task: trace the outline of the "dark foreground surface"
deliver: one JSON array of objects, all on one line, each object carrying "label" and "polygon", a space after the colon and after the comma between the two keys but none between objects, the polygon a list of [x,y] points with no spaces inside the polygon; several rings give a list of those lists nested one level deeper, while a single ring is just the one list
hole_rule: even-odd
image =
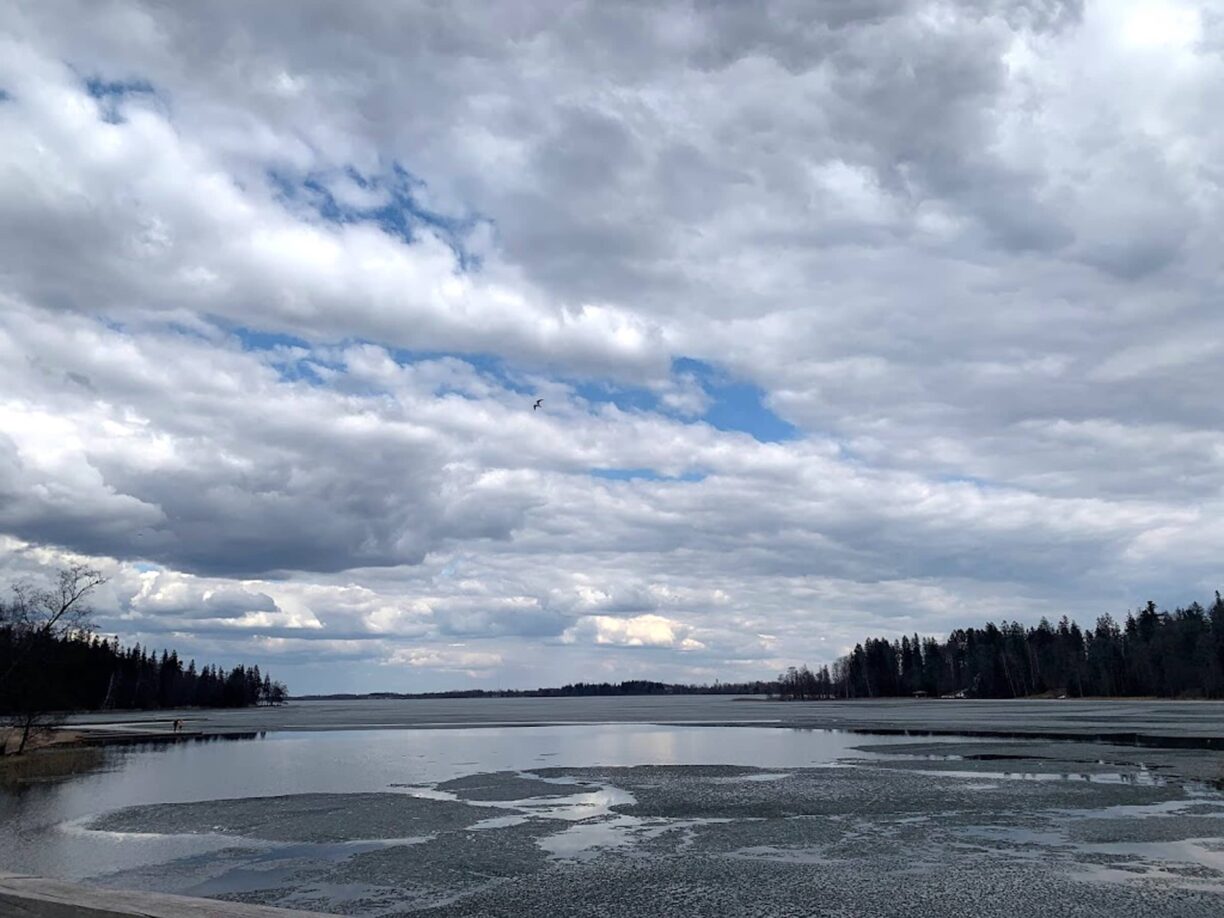
[{"label": "dark foreground surface", "polygon": [[16,918],[304,918],[318,913],[292,911],[260,906],[137,891],[106,890],[37,877],[0,873],[0,915]]},{"label": "dark foreground surface", "polygon": [[[440,784],[443,797],[310,795],[273,801],[258,799],[120,811],[97,824],[105,831],[142,831],[154,823],[177,832],[222,832],[287,845],[248,871],[267,873],[263,890],[240,889],[244,877],[230,876],[210,891],[227,899],[382,916],[418,910],[437,915],[965,915],[1219,915],[1224,907],[1224,801],[1214,794],[1090,771],[1074,777],[1031,771],[1026,777],[970,768],[971,774],[934,774],[912,765],[799,769],[782,772],[726,766],[644,766],[632,768],[538,769],[532,777],[507,772]],[[109,878],[122,885],[149,885],[156,872],[143,870]],[[202,864],[194,880],[206,883],[217,865]]]},{"label": "dark foreground surface", "polygon": [[[0,792],[0,869],[17,869],[121,889],[143,889],[349,915],[627,916],[788,915],[871,916],[1219,916],[1224,907],[1224,755],[1209,748],[1172,748],[1096,741],[856,734],[781,726],[652,726],[600,722],[613,707],[581,704],[625,699],[527,700],[539,721],[564,722],[557,727],[456,727],[455,716],[491,720],[489,701],[427,714],[447,727],[428,729],[417,702],[384,702],[361,709],[296,705],[277,712],[239,712],[218,724],[243,723],[247,713],[314,724],[312,732],[273,731],[258,739],[110,750],[107,765],[67,781]],[[1063,702],[1007,704],[951,702],[839,705],[784,705],[702,699],[655,708],[655,721],[729,721],[731,713],[850,717],[858,727],[1009,732],[1025,724],[1032,733],[1169,736],[1175,741],[1221,735],[1218,706]],[[345,716],[353,725],[379,719],[419,729],[338,731]]]}]

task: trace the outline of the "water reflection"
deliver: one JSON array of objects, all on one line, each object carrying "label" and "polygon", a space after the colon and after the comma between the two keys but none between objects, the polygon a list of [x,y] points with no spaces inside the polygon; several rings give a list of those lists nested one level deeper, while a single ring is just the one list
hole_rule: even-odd
[{"label": "water reflection", "polygon": [[[128,806],[312,793],[419,792],[404,785],[420,788],[476,772],[521,771],[543,766],[591,766],[724,764],[780,768],[833,764],[842,759],[872,757],[853,748],[863,737],[848,732],[764,727],[667,726],[636,724],[583,724],[562,726],[300,732],[255,731],[241,736],[194,738],[171,744],[141,743],[105,749],[96,770],[79,773],[57,784],[32,786],[18,793],[0,789],[0,868],[74,879],[87,878],[105,870],[210,849],[199,837],[150,843],[91,836],[78,830],[85,819]],[[902,736],[878,739],[880,743],[903,742]]]},{"label": "water reflection", "polygon": [[27,794],[39,786],[100,770],[105,766],[107,760],[106,749],[97,747],[69,747],[46,749],[20,757],[8,757],[0,761],[0,789],[13,795]]}]

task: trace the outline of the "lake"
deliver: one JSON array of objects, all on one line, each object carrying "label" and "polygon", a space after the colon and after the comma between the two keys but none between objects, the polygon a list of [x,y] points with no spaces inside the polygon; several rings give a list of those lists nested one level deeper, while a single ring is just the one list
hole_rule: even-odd
[{"label": "lake", "polygon": [[[62,781],[0,791],[0,868],[123,888],[141,888],[349,914],[810,914],[818,901],[827,914],[905,914],[923,901],[943,914],[1049,914],[1061,900],[1078,902],[1082,914],[1219,914],[1224,905],[1224,797],[1209,779],[1220,755],[1206,750],[1142,749],[1110,743],[857,733],[799,723],[833,717],[883,725],[909,718],[919,730],[939,709],[886,703],[824,709],[717,698],[675,698],[300,702],[277,711],[190,712],[194,726],[233,736],[174,744],[107,748],[97,768]],[[1198,724],[1199,710],[1149,707],[1084,710],[1076,723]],[[960,724],[1033,719],[1033,710],[1004,706],[943,709]],[[123,716],[80,717],[81,725],[105,729]],[[1044,717],[1057,725],[1064,710],[1047,706]]]}]

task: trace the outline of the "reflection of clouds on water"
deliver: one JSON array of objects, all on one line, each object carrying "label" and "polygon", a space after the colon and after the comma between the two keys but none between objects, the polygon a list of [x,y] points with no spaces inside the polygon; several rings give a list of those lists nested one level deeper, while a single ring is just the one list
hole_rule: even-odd
[{"label": "reflection of clouds on water", "polygon": [[663,818],[645,819],[627,815],[615,815],[600,820],[580,823],[538,840],[537,844],[555,858],[562,859],[591,860],[606,850],[630,847],[672,832],[683,833],[681,846],[691,840],[693,830],[702,826],[733,822],[731,819],[669,819]]},{"label": "reflection of clouds on water", "polygon": [[[622,815],[602,820],[575,825],[539,840],[539,846],[553,856],[563,858],[573,858],[587,856],[596,850],[623,847],[634,843],[636,833],[642,829],[643,821],[635,817]],[[662,825],[656,831],[666,831],[670,826]]]},{"label": "reflection of clouds on water", "polygon": [[615,787],[608,786],[596,791],[577,794],[564,798],[542,798],[503,802],[484,802],[483,805],[496,806],[512,809],[537,817],[567,821],[579,821],[608,815],[614,807],[632,805],[635,801],[632,795]]},{"label": "reflection of clouds on water", "polygon": [[494,817],[482,820],[469,827],[474,831],[481,831],[504,828],[520,825],[526,822],[529,817],[525,815],[509,815]]}]

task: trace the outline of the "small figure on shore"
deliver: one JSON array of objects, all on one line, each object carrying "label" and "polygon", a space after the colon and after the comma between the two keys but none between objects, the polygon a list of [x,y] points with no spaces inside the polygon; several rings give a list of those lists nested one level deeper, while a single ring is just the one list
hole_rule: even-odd
[{"label": "small figure on shore", "polygon": [[173,733],[181,733],[183,724],[183,721],[180,719],[175,719],[173,723]]}]

